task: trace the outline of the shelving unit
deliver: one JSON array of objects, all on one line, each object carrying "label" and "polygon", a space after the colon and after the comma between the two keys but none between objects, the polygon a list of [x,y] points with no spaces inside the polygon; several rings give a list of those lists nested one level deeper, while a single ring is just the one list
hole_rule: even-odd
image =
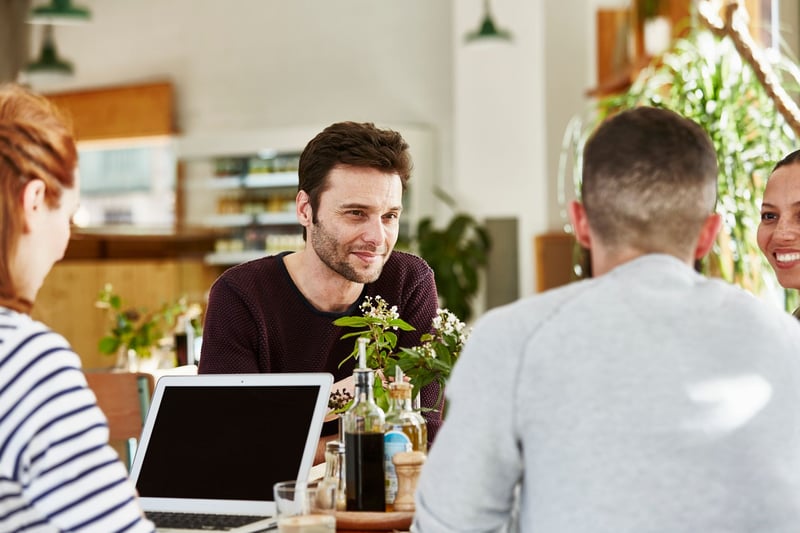
[{"label": "shelving unit", "polygon": [[207,264],[230,265],[258,258],[267,254],[287,250],[297,249],[302,246],[302,230],[296,219],[294,201],[298,183],[297,164],[299,152],[271,152],[267,155],[255,153],[239,155],[222,155],[184,160],[188,207],[192,208],[185,222],[190,226],[212,230],[218,234],[214,252],[205,257]]}]

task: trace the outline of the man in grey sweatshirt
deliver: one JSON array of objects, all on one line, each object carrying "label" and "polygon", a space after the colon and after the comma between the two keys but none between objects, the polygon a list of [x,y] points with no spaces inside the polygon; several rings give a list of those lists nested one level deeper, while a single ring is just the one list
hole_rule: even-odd
[{"label": "man in grey sweatshirt", "polygon": [[698,125],[665,109],[639,108],[621,113],[603,123],[585,146],[581,202],[569,206],[577,241],[590,251],[593,277],[487,312],[476,324],[447,388],[449,405],[444,422],[419,481],[413,530],[419,533],[493,531],[504,529],[516,510],[519,530],[537,533],[795,533],[800,530],[800,329],[795,318],[726,283],[697,274],[692,265],[711,249],[722,220],[715,212],[717,166],[713,143]]}]

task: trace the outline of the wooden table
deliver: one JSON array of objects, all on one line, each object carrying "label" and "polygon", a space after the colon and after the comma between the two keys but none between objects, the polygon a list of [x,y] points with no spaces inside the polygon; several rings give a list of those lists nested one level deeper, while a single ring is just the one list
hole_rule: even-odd
[{"label": "wooden table", "polygon": [[390,513],[368,512],[337,512],[337,531],[351,533],[372,533],[380,531],[388,533],[397,532],[404,532],[408,531],[413,516],[413,512],[394,512]]}]

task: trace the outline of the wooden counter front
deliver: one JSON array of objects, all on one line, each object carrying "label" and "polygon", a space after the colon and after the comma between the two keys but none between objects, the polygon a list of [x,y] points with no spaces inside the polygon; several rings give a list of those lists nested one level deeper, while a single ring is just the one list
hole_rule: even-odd
[{"label": "wooden counter front", "polygon": [[114,358],[99,353],[97,346],[100,339],[109,329],[109,318],[105,310],[97,308],[94,302],[105,283],[112,283],[115,292],[121,296],[125,308],[145,308],[152,311],[165,303],[185,296],[189,303],[199,303],[205,307],[207,291],[222,269],[204,264],[203,255],[213,248],[213,236],[206,234],[145,234],[132,232],[125,233],[75,232],[63,260],[55,265],[38,294],[32,315],[66,337],[81,358],[85,369],[99,369],[113,366]]},{"label": "wooden counter front", "polygon": [[129,227],[123,227],[114,229],[74,230],[63,261],[94,259],[102,260],[109,259],[145,259],[185,258],[201,259],[204,255],[213,251],[216,234],[207,231],[157,232]]}]

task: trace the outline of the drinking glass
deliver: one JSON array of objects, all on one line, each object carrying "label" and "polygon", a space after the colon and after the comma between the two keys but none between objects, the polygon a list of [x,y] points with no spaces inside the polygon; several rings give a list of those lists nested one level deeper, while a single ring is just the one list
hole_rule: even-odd
[{"label": "drinking glass", "polygon": [[310,483],[302,481],[285,481],[274,484],[274,494],[277,513],[279,533],[335,533],[336,529],[335,511],[336,499],[336,486],[332,484],[321,484],[317,482]]}]

